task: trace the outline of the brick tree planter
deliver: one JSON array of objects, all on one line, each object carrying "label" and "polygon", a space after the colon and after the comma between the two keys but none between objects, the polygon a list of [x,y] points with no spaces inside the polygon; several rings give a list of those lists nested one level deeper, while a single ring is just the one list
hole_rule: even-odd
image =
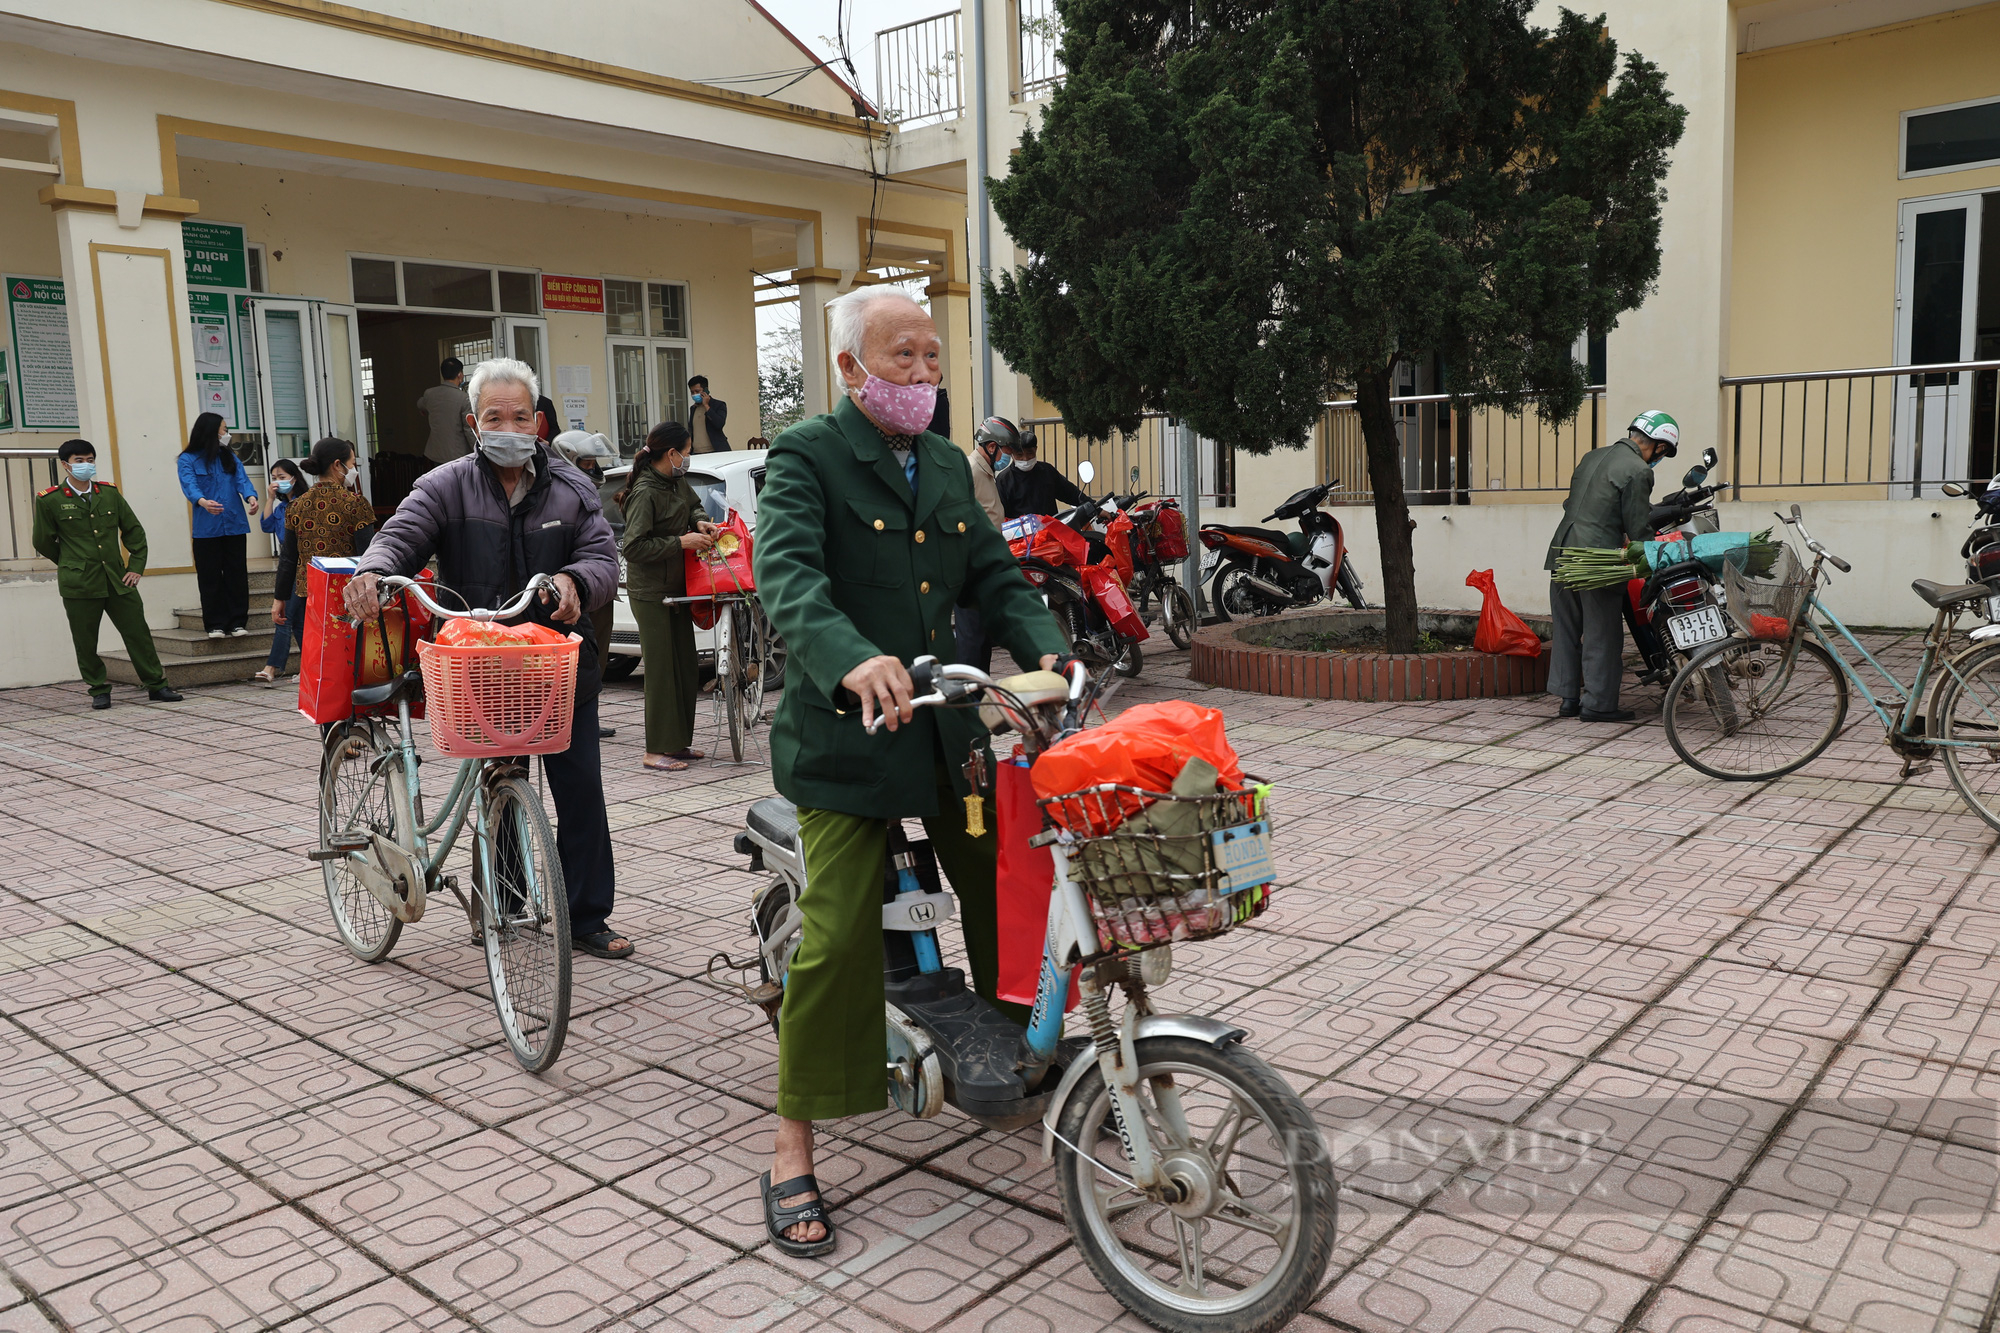
[{"label": "brick tree planter", "polygon": [[[1383,611],[1315,608],[1263,619],[1225,623],[1198,630],[1191,645],[1191,674],[1195,680],[1228,688],[1289,697],[1390,701],[1406,701],[1495,697],[1544,692],[1550,658],[1546,643],[1538,657],[1504,656],[1475,652],[1404,654],[1317,651],[1305,646],[1312,635],[1381,635]],[[1419,630],[1468,638],[1478,622],[1477,612],[1420,611]],[[1521,618],[1545,638],[1550,632],[1550,619],[1526,614]]]}]

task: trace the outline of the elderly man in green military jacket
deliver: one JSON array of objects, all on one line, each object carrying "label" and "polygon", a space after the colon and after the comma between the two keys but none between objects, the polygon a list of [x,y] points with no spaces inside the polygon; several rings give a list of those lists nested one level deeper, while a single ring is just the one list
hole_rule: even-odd
[{"label": "elderly man in green military jacket", "polygon": [[[1609,549],[1651,537],[1649,518],[1654,464],[1677,453],[1678,425],[1667,412],[1644,411],[1632,421],[1625,441],[1586,453],[1577,463],[1561,521],[1550,544],[1544,568],[1553,571],[1562,547]],[[1576,592],[1552,580],[1550,591],[1553,626],[1547,691],[1560,697],[1559,715],[1594,722],[1631,722],[1636,714],[1619,706],[1623,667],[1622,614],[1625,586]]]},{"label": "elderly man in green military jacket", "polygon": [[[966,457],[948,440],[926,432],[939,379],[940,340],[930,316],[900,292],[871,287],[829,302],[829,343],[846,396],[833,412],[801,423],[773,441],[758,507],[755,571],[763,607],[790,650],[788,677],[770,739],[775,784],[798,808],[807,873],[801,942],[787,977],[780,1027],[779,1126],[772,1172],[765,1183],[767,1228],[788,1254],[825,1253],[834,1240],[812,1176],[812,1120],[878,1111],[887,1101],[880,903],[889,820],[920,817],[961,905],[968,959],[978,993],[993,999],[997,968],[994,836],[967,831],[963,765],[980,730],[971,712],[909,708],[913,688],[904,662],[925,654],[953,658],[952,606],[976,607],[989,634],[1021,663],[1055,666],[1069,645],[976,498]],[[842,688],[859,697],[860,709],[836,710],[834,699]],[[880,713],[887,728],[871,736],[864,725]]]},{"label": "elderly man in green military jacket", "polygon": [[179,702],[183,697],[169,686],[154,645],[137,588],[147,562],[146,534],[128,503],[115,487],[96,479],[95,448],[90,442],[75,438],[58,447],[58,459],[66,475],[65,481],[38,494],[34,506],[32,545],[38,553],[58,566],[58,592],[64,602],[80,671],[95,710],[110,707],[110,684],[97,647],[101,620],[107,614],[123,640],[142,683],[154,701]]}]

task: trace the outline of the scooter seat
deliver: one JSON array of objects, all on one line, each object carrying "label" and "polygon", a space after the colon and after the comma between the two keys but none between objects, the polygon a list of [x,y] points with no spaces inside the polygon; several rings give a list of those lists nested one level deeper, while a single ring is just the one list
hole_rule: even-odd
[{"label": "scooter seat", "polygon": [[797,808],[789,801],[777,795],[756,801],[750,808],[747,819],[750,829],[765,840],[782,847],[798,849],[800,835]]},{"label": "scooter seat", "polygon": [[1282,552],[1290,553],[1292,549],[1291,535],[1284,531],[1244,526],[1215,525],[1223,531],[1271,544]]}]

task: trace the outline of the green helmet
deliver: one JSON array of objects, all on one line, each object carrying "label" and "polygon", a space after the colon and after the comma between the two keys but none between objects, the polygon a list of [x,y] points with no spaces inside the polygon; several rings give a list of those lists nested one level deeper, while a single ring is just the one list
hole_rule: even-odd
[{"label": "green helmet", "polygon": [[1648,410],[1635,417],[1627,429],[1637,431],[1660,446],[1662,455],[1669,458],[1676,456],[1679,437],[1678,422],[1664,410]]}]

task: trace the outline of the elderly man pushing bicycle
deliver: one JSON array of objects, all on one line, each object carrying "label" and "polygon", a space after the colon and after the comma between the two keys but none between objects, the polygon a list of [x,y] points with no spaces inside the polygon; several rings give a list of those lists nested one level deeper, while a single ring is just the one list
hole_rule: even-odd
[{"label": "elderly man pushing bicycle", "polygon": [[[952,651],[951,609],[960,602],[977,609],[990,636],[1022,663],[1054,664],[1068,644],[976,498],[966,458],[950,441],[925,431],[934,409],[941,344],[931,317],[900,292],[870,287],[829,302],[829,345],[845,396],[833,412],[803,422],[772,442],[759,508],[754,568],[765,612],[790,649],[790,674],[770,735],[775,786],[798,807],[808,886],[799,900],[804,932],[787,977],[780,1026],[778,1131],[772,1171],[763,1183],[767,1231],[785,1253],[813,1256],[833,1249],[832,1227],[813,1176],[812,1120],[874,1112],[887,1104],[881,906],[889,821],[920,816],[962,908],[967,951],[977,991],[991,1001],[996,985],[995,837],[968,833],[963,799],[970,790],[961,767],[978,729],[972,714],[910,707],[913,688],[904,661]],[[835,708],[842,689],[860,698],[859,710]],[[880,713],[888,730],[872,735],[863,728]]]},{"label": "elderly man pushing bicycle", "polygon": [[603,959],[629,957],[634,946],[606,924],[614,902],[613,856],[602,782],[597,702],[604,645],[597,645],[588,611],[612,601],[618,582],[617,548],[594,485],[582,472],[538,443],[537,378],[530,367],[514,359],[480,362],[467,385],[478,450],[428,471],[377,534],[346,588],[345,603],[351,616],[372,617],[379,606],[379,575],[415,575],[434,555],[439,563],[439,582],[474,606],[500,606],[521,591],[534,574],[552,574],[560,598],[554,607],[533,606],[527,618],[576,632],[583,638],[569,750],[543,757],[557,816],[557,844],[568,892],[573,941],[582,950]]}]

